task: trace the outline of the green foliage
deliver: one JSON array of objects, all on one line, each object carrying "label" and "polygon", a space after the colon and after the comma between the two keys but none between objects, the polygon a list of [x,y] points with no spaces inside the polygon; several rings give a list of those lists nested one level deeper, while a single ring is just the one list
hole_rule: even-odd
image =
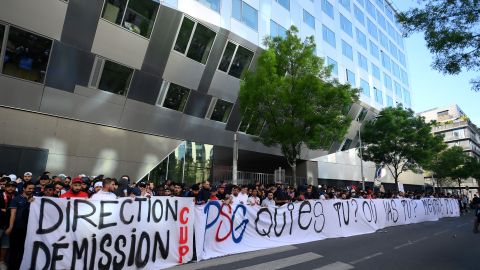
[{"label": "green foliage", "polygon": [[460,184],[461,179],[467,179],[470,175],[469,170],[466,165],[469,159],[468,155],[464,153],[463,148],[458,146],[454,146],[443,151],[436,156],[428,167],[428,169],[432,171],[434,176],[438,181],[443,186],[449,183],[456,181]]},{"label": "green foliage", "polygon": [[358,99],[358,89],[352,89],[350,85],[340,83],[336,80],[330,78],[331,68],[325,67],[323,59],[316,56],[315,51],[315,43],[313,37],[308,37],[303,43],[297,35],[298,31],[293,25],[285,39],[278,37],[265,39],[265,44],[267,48],[259,57],[255,71],[246,73],[239,92],[240,108],[243,121],[249,121],[249,126],[264,127],[255,139],[268,146],[280,146],[282,151],[290,166],[295,170],[296,162],[300,155],[302,146],[306,146],[312,149],[329,148],[332,142],[339,139],[345,135],[352,120],[343,111]]},{"label": "green foliage", "polygon": [[362,159],[366,161],[371,161],[377,164],[384,165],[388,168],[395,180],[398,184],[398,178],[403,171],[410,170],[419,172],[421,167],[429,166],[434,156],[446,147],[442,137],[431,134],[431,123],[425,123],[424,118],[419,116],[415,116],[412,110],[399,107],[393,108],[389,107],[382,110],[376,119],[365,124],[362,134]]},{"label": "green foliage", "polygon": [[[463,69],[467,70],[480,71],[480,0],[419,0],[424,3],[420,8],[409,9],[409,11],[400,13],[397,17],[404,27],[407,34],[415,32],[422,32],[424,33],[427,46],[434,55],[433,67],[442,72],[448,74],[459,74]],[[470,80],[474,90],[480,91],[480,78]]]}]

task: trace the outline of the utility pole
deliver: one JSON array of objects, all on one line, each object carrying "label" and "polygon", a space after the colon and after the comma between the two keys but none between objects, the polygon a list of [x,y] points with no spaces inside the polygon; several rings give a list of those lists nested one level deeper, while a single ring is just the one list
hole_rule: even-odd
[{"label": "utility pole", "polygon": [[358,131],[359,139],[359,143],[360,161],[361,178],[362,182],[362,190],[365,190],[365,180],[363,166],[363,162],[362,155],[363,157],[362,150],[361,132],[361,126],[360,126]]},{"label": "utility pole", "polygon": [[238,174],[237,171],[238,153],[238,142],[237,133],[234,133],[234,137],[233,152],[233,159],[232,178],[232,183],[233,185],[237,185],[238,180],[237,178]]}]

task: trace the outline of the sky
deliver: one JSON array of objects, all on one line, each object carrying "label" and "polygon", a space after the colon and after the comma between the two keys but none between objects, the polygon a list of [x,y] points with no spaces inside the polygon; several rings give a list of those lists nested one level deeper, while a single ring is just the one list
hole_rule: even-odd
[{"label": "sky", "polygon": [[[480,92],[476,92],[472,90],[469,80],[480,75],[473,72],[464,72],[458,75],[445,75],[438,71],[431,68],[433,56],[429,51],[423,38],[423,34],[417,33],[405,39],[409,72],[409,79],[412,91],[412,104],[414,111],[419,112],[427,110],[432,108],[446,106],[452,104],[457,104],[470,119],[475,124],[480,126]],[[403,11],[418,5],[416,0],[393,0],[394,5],[400,10]]]}]

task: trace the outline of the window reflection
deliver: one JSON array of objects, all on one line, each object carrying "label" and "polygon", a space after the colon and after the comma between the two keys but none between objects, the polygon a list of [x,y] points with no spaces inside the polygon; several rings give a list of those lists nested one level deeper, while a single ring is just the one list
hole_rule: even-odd
[{"label": "window reflection", "polygon": [[52,41],[48,39],[20,29],[10,26],[9,30],[8,39],[6,46],[3,69],[1,73],[8,75],[36,82],[43,83],[44,81],[52,43]]},{"label": "window reflection", "polygon": [[170,82],[169,86],[163,105],[164,107],[183,112],[184,109],[190,92],[190,89],[181,86]]}]

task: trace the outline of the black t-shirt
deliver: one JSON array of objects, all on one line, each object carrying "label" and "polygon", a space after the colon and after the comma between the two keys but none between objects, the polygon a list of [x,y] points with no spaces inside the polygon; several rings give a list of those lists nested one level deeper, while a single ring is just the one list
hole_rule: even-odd
[{"label": "black t-shirt", "polygon": [[9,225],[10,219],[10,213],[9,204],[11,203],[12,199],[7,196],[4,190],[0,191],[0,209],[4,210],[5,208],[6,212],[0,211],[0,229],[7,229]]},{"label": "black t-shirt", "polygon": [[14,229],[18,229],[25,230],[27,229],[28,219],[30,207],[30,203],[26,197],[22,195],[18,196],[17,196],[11,201],[9,209],[16,209],[16,214],[14,224]]}]

